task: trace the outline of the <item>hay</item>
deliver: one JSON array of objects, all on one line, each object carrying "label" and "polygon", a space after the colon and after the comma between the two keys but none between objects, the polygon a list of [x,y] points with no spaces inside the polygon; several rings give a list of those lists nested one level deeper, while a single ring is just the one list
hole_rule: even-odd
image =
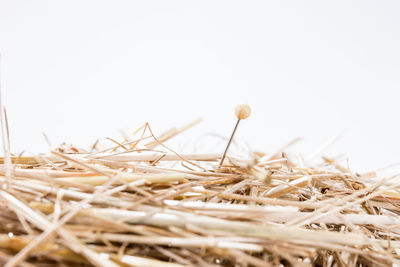
[{"label": "hay", "polygon": [[223,165],[219,166],[222,154],[178,154],[162,143],[189,128],[193,123],[179,129],[172,129],[156,139],[147,124],[134,134],[125,134],[122,141],[111,139],[113,146],[101,150],[96,144],[90,152],[65,144],[46,155],[31,156],[11,155],[2,158],[0,170],[2,187],[0,191],[0,262],[6,266],[130,266],[370,266],[391,266],[400,260],[400,226],[399,210],[400,196],[397,176],[379,178],[374,172],[362,174],[353,173],[330,158],[323,158],[324,164],[305,165],[283,151],[288,147],[268,155],[259,152],[235,158],[228,153]]}]

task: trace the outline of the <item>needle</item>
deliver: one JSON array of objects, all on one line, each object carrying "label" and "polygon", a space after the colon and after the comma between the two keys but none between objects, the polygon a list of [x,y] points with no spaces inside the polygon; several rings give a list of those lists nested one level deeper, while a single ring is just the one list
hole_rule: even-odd
[{"label": "needle", "polygon": [[238,127],[240,121],[246,119],[250,116],[251,110],[251,109],[248,105],[244,104],[240,105],[238,105],[235,109],[235,114],[238,119],[235,126],[231,136],[226,147],[223,155],[220,161],[219,166],[222,166],[228,150],[230,146],[236,131]]}]

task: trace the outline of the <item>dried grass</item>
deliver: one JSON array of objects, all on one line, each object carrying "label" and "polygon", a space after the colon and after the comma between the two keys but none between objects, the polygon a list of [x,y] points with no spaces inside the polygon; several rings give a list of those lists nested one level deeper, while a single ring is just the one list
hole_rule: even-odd
[{"label": "dried grass", "polygon": [[296,158],[284,152],[287,147],[271,154],[255,153],[241,157],[227,156],[223,166],[219,166],[222,154],[178,154],[161,143],[189,128],[193,123],[179,129],[173,128],[156,139],[147,124],[132,134],[124,133],[121,141],[111,139],[113,146],[106,149],[93,148],[90,153],[67,144],[53,150],[46,156],[21,156],[9,154],[7,142],[5,146],[5,157],[1,158],[0,175],[0,262],[6,266],[254,266],[391,266],[400,262],[400,197],[398,176],[380,177],[373,172],[361,174],[351,172],[333,159],[324,157],[321,164],[296,163]]}]

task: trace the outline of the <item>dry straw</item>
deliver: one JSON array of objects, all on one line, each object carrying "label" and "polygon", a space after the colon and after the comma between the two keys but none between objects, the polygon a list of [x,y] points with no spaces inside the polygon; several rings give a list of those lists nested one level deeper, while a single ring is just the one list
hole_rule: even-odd
[{"label": "dry straw", "polygon": [[228,150],[239,122],[249,116],[250,108],[243,104],[235,110],[238,121],[224,153],[180,154],[166,146],[164,142],[194,125],[197,121],[181,128],[170,130],[156,138],[147,124],[134,133],[124,133],[121,140],[109,139],[112,145],[105,149],[94,146],[91,152],[65,145],[53,150],[46,156],[24,156],[11,154],[5,140],[5,157],[1,158],[0,175],[0,262],[6,266],[211,266],[391,266],[400,262],[400,207],[400,189],[397,176],[381,177],[374,172],[357,174],[343,166],[335,159],[323,157],[321,161],[301,162],[295,154],[283,152],[298,139],[271,154],[257,153],[233,157]]}]

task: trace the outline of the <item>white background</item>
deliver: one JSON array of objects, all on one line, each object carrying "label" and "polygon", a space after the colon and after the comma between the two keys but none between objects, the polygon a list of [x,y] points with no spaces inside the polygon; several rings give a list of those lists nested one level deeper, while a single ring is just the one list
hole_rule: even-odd
[{"label": "white background", "polygon": [[251,148],[271,152],[298,136],[303,137],[305,142],[293,148],[306,156],[333,136],[342,134],[342,138],[326,154],[338,155],[342,152],[350,158],[350,166],[354,169],[372,169],[400,161],[399,141],[400,37],[400,1],[99,1],[42,1],[0,0],[0,41],[3,102],[7,108],[13,152],[24,150],[43,152],[49,149],[41,134],[46,133],[55,146],[65,140],[81,146],[88,146],[98,137],[116,137],[120,129],[134,129],[148,120],[157,134],[173,126],[180,126],[198,117],[203,117],[203,123],[181,136],[171,146],[179,151],[188,141],[201,142],[197,137],[204,133],[214,133],[227,137],[235,124],[233,109],[237,103],[249,103],[253,109],[253,115],[241,124],[236,141],[247,142]]}]

